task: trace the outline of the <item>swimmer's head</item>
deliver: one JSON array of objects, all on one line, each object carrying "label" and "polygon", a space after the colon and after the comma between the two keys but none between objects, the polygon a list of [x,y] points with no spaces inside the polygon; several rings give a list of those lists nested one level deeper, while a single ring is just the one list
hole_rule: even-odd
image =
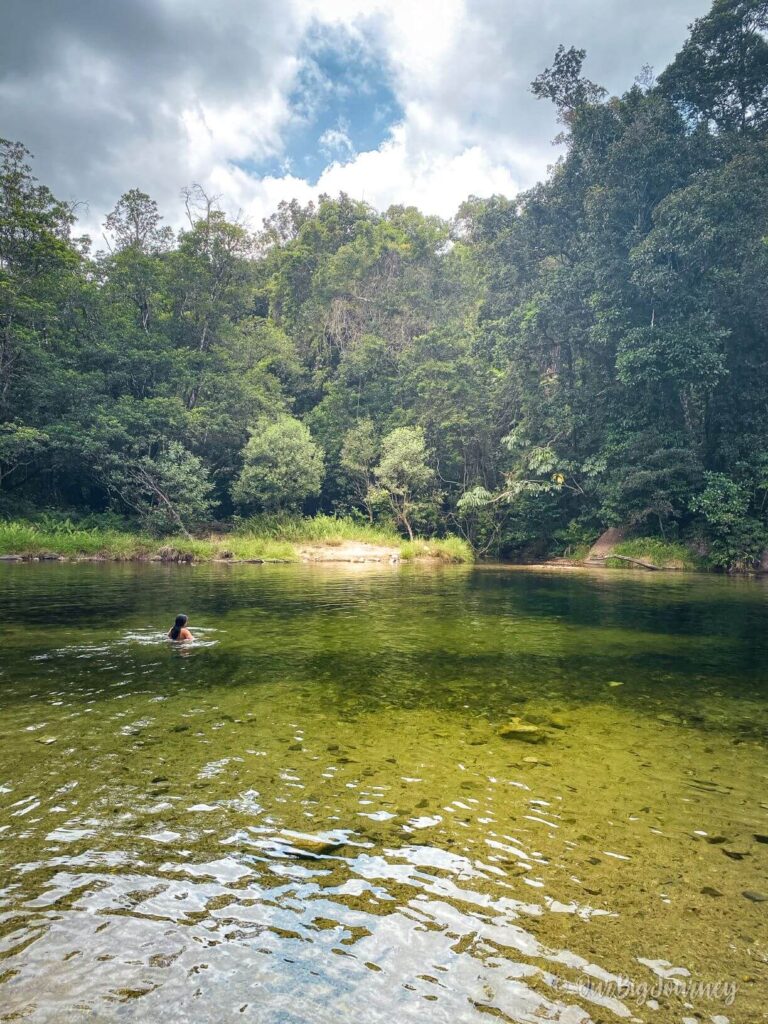
[{"label": "swimmer's head", "polygon": [[181,631],[186,625],[188,621],[188,616],[184,614],[178,614],[173,625],[170,632],[170,637],[173,639],[178,639]]}]

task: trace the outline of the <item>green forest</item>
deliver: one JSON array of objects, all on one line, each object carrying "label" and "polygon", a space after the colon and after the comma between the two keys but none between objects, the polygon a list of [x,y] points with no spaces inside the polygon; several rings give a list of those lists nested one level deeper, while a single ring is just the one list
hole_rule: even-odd
[{"label": "green forest", "polygon": [[136,187],[118,199],[104,226],[109,246],[76,235],[76,211],[35,178],[31,156],[21,142],[3,141],[0,168],[0,514],[6,521],[64,520],[104,528],[134,527],[158,536],[224,529],[249,517],[330,514],[397,528],[403,537],[463,537],[479,556],[525,559],[564,555],[588,544],[609,526],[688,547],[714,567],[755,567],[768,539],[768,1],[714,0],[669,66],[658,74],[646,68],[620,98],[583,76],[585,51],[563,45],[530,88],[559,112],[561,153],[545,182],[516,197],[469,197],[450,222],[399,205],[382,213],[346,195],[321,196],[316,204],[283,203],[260,229],[225,214],[226,199],[185,188],[187,227],[174,233],[151,197]]}]

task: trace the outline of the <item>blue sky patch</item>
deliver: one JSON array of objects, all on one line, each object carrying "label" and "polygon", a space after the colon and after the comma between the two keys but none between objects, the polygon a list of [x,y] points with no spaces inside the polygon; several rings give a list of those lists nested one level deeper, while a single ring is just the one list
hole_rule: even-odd
[{"label": "blue sky patch", "polygon": [[392,125],[402,119],[403,111],[391,87],[389,70],[383,57],[363,41],[342,30],[318,26],[308,36],[299,55],[301,68],[289,101],[294,116],[284,135],[284,154],[265,161],[243,161],[239,165],[249,173],[260,176],[293,174],[315,184],[325,168],[335,161],[346,162],[357,153],[376,149],[388,136]]}]

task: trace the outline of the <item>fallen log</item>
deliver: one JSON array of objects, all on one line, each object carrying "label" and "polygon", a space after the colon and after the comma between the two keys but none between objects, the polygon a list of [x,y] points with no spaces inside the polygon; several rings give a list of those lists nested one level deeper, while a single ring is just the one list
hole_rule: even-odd
[{"label": "fallen log", "polygon": [[615,554],[608,554],[601,556],[595,556],[589,560],[592,561],[604,561],[611,558],[631,563],[653,571],[663,571],[664,567],[658,566],[654,564],[646,562],[626,556]]}]

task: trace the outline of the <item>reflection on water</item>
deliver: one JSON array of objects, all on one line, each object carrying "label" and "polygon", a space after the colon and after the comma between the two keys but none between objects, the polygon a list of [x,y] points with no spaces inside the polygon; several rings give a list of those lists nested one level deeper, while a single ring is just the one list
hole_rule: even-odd
[{"label": "reflection on water", "polygon": [[[624,1020],[741,1022],[763,1019],[768,948],[768,836],[765,590],[754,581],[610,574],[556,576],[503,570],[381,568],[356,574],[328,567],[13,566],[0,566],[0,1020],[257,1021],[261,1024],[428,1021],[588,1022]],[[190,612],[195,644],[170,644],[163,633],[179,606]],[[514,731],[515,721],[537,726],[528,736]]]}]

